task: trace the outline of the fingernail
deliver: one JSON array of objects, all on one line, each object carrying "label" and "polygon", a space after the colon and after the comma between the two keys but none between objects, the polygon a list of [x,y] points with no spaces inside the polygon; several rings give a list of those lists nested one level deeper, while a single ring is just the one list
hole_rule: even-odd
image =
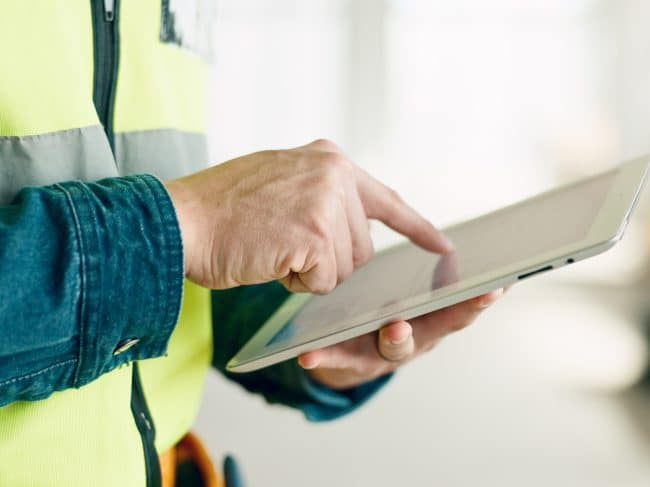
[{"label": "fingernail", "polygon": [[304,369],[306,370],[310,370],[316,368],[318,364],[315,362],[311,363],[305,363],[303,359],[299,357],[298,361],[299,365]]},{"label": "fingernail", "polygon": [[503,293],[503,289],[502,288],[490,292],[481,302],[480,305],[481,307],[486,308],[488,307],[501,297]]}]

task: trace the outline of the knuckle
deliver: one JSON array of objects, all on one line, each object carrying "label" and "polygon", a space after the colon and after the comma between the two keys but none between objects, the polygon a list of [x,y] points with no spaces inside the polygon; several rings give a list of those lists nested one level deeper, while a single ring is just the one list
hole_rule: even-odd
[{"label": "knuckle", "polygon": [[352,274],[353,270],[352,266],[344,265],[346,266],[340,266],[338,272],[338,277],[337,284],[342,282],[344,281]]},{"label": "knuckle", "polygon": [[324,174],[319,183],[318,189],[314,194],[311,211],[314,218],[318,218],[329,227],[333,225],[339,212],[346,207],[346,195],[345,188],[334,175],[328,174]]},{"label": "knuckle", "polygon": [[354,264],[355,268],[363,266],[369,262],[372,258],[374,254],[374,250],[371,245],[369,248],[363,248],[358,251],[354,253]]},{"label": "knuckle", "polygon": [[300,248],[292,252],[288,252],[283,254],[279,254],[276,259],[274,268],[275,274],[278,278],[282,278],[288,276],[293,272],[299,272],[304,268],[306,261],[306,253],[305,249]]},{"label": "knuckle", "polygon": [[336,280],[331,280],[333,281],[328,282],[324,288],[324,293],[327,294],[331,293],[336,287],[337,285]]},{"label": "knuckle", "polygon": [[308,291],[307,287],[303,284],[297,274],[291,274],[280,281],[289,291],[294,292],[304,292]]},{"label": "knuckle", "polygon": [[328,211],[319,210],[315,212],[311,217],[308,224],[308,231],[311,236],[311,248],[316,250],[319,255],[326,251],[327,244],[330,242],[333,225],[332,224],[332,217]]},{"label": "knuckle", "polygon": [[363,255],[359,253],[355,253],[353,257],[353,264],[355,269],[359,268],[365,265],[368,261],[368,260],[365,255]]},{"label": "knuckle", "polygon": [[305,269],[310,269],[306,272],[304,281],[310,292],[317,294],[327,294],[333,290],[337,284],[337,274],[334,262],[331,261],[329,249],[329,244],[323,239],[312,238]]},{"label": "knuckle", "polygon": [[346,203],[346,192],[344,187],[337,178],[332,177],[323,183],[324,197],[322,203],[329,212],[333,212],[338,207],[345,207]]},{"label": "knuckle", "polygon": [[327,162],[324,162],[318,173],[316,181],[317,189],[321,194],[330,194],[336,192],[341,188],[340,179],[340,175],[334,166]]},{"label": "knuckle", "polygon": [[332,152],[328,152],[323,154],[321,158],[322,163],[326,171],[330,173],[336,174],[337,176],[350,170],[351,168],[351,163],[342,155],[338,153]]},{"label": "knuckle", "polygon": [[313,141],[310,145],[318,149],[322,150],[335,152],[339,151],[339,147],[335,143],[328,139],[324,138],[320,138]]},{"label": "knuckle", "polygon": [[315,294],[324,295],[328,294],[334,290],[337,284],[336,279],[333,279],[325,277],[325,278],[321,280],[316,284],[312,290]]},{"label": "knuckle", "polygon": [[352,170],[352,164],[348,161],[344,157],[334,153],[326,153],[320,157],[319,161],[320,165],[319,169],[317,173],[317,178],[316,182],[319,189],[322,194],[335,195],[340,200],[346,200],[346,185],[350,178],[350,174]]}]

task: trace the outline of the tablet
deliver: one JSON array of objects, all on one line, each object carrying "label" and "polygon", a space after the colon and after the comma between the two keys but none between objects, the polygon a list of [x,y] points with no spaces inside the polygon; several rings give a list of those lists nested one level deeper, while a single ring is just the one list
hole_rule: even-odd
[{"label": "tablet", "polygon": [[355,272],[328,295],[295,294],[289,297],[227,365],[231,372],[248,372],[296,357],[303,352],[331,345],[373,331],[397,319],[408,319],[461,302],[488,292],[601,253],[610,248],[620,239],[646,179],[650,157],[646,156],[623,164],[609,171],[539,195],[477,218],[448,227],[443,231],[454,242],[455,252],[443,256],[426,251],[408,242],[397,245],[376,254],[368,264]]}]

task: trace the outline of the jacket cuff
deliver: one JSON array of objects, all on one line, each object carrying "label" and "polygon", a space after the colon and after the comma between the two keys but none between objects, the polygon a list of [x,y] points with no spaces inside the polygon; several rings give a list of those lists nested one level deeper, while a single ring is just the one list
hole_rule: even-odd
[{"label": "jacket cuff", "polygon": [[56,185],[66,196],[76,228],[78,252],[80,256],[79,356],[72,386],[79,387],[122,364],[131,361],[156,357],[165,354],[168,341],[178,319],[182,296],[184,270],[181,234],[172,202],[162,183],[151,175],[137,175],[127,177],[106,179],[95,183],[69,182]]},{"label": "jacket cuff", "polygon": [[310,400],[300,405],[300,409],[308,420],[314,422],[322,422],[337,419],[350,413],[359,408],[369,400],[390,381],[394,374],[388,374],[350,389],[342,390],[334,390],[311,379],[308,373],[296,364],[295,366],[299,369],[297,373],[298,379],[304,393]]}]

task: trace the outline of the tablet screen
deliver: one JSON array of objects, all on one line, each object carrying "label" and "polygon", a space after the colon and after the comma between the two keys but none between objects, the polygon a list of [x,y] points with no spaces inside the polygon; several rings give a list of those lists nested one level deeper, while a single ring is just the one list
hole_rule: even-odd
[{"label": "tablet screen", "polygon": [[357,316],[376,311],[379,318],[383,309],[408,298],[427,295],[432,291],[461,280],[474,277],[545,253],[559,247],[583,240],[587,235],[619,171],[614,170],[570,187],[544,194],[518,205],[510,207],[448,229],[445,233],[454,242],[455,252],[442,257],[406,243],[379,254],[368,264],[355,272],[329,295],[313,297],[266,345],[277,344],[316,331],[320,337],[346,328],[345,323]]}]

